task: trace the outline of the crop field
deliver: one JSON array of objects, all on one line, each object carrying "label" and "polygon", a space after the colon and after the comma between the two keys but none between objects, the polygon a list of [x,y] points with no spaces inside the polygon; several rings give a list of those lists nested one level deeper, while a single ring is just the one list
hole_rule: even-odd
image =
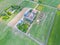
[{"label": "crop field", "polygon": [[[0,23],[0,45],[18,45],[16,44],[21,45],[38,45],[38,44],[26,36],[22,33],[17,31],[13,31],[15,30],[3,23]],[[26,44],[26,42],[27,42],[27,43]]]},{"label": "crop field", "polygon": [[[13,4],[16,4],[17,5],[21,3],[23,1],[21,0],[1,0],[0,5],[0,10],[4,10],[4,9],[9,7]],[[3,6],[2,7],[2,5],[3,5]]]},{"label": "crop field", "polygon": [[[30,32],[31,36],[32,36],[38,40],[43,41],[41,42],[46,42],[47,38],[48,34],[49,36],[49,31],[52,29],[49,29],[53,26],[50,26],[54,24],[53,23],[55,15],[56,10],[54,10],[54,9],[43,6],[43,9],[41,11],[45,13],[46,18],[40,22],[39,23],[39,24],[36,23],[37,19],[34,23],[33,21],[33,25],[31,29],[30,28]],[[36,8],[39,8],[40,4],[39,6]],[[48,10],[49,10],[49,11],[48,12]],[[39,15],[38,14],[38,16],[39,16]]]},{"label": "crop field", "polygon": [[52,30],[51,34],[49,38],[48,45],[60,45],[60,43],[58,42],[60,42],[59,38],[60,38],[59,34],[60,36],[60,23],[59,25],[60,21],[60,11],[57,11],[57,13],[55,17],[54,24],[52,28]]},{"label": "crop field", "polygon": [[[25,1],[21,0],[0,0],[0,11],[1,9],[0,14],[3,10],[4,13],[5,9],[6,9],[13,5],[17,5],[19,8],[15,10],[17,10],[16,13],[15,13],[10,16],[9,14],[10,18],[9,20],[5,20],[4,22],[4,20],[0,21],[0,45],[40,45],[40,43],[43,45],[43,44],[46,45],[60,45],[60,39],[59,41],[60,35],[60,10],[58,10],[56,9],[60,2],[60,0],[55,1],[57,0],[43,0],[45,1],[42,0],[42,1],[41,5],[40,3],[36,3],[32,1],[30,1],[26,0],[28,1],[23,0]],[[23,8],[27,8],[30,9],[28,8],[36,9],[38,11],[37,14],[36,19],[34,19],[33,23],[30,25],[32,25],[28,33],[25,33],[20,30],[16,29],[14,28],[16,27],[11,27],[7,26],[8,23],[11,19],[12,21],[12,18],[16,16],[16,14],[20,12]],[[0,15],[1,17],[1,13]]]},{"label": "crop field", "polygon": [[42,3],[50,6],[56,7],[60,4],[60,0],[55,1],[57,0],[45,0],[43,1],[42,2]]},{"label": "crop field", "polygon": [[27,1],[23,1],[20,5],[23,9],[25,7],[29,8],[33,8],[38,4],[31,2]]},{"label": "crop field", "polygon": [[0,2],[2,1],[4,0],[0,0]]},{"label": "crop field", "polygon": [[0,23],[0,41],[2,39],[7,35],[5,34],[9,34],[7,32],[12,29],[7,26],[6,25],[5,23],[1,22]]}]

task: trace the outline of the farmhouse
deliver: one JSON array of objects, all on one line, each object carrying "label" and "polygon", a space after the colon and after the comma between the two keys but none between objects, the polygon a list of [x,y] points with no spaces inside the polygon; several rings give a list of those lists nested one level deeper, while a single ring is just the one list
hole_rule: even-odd
[{"label": "farmhouse", "polygon": [[36,16],[37,10],[32,9],[28,9],[26,13],[25,11],[24,18],[24,20],[30,22],[31,24]]}]

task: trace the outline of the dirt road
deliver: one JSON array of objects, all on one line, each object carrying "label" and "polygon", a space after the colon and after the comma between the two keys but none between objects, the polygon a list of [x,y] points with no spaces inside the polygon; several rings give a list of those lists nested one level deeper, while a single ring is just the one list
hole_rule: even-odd
[{"label": "dirt road", "polygon": [[19,11],[21,12],[17,14],[7,25],[12,27],[15,26],[16,23],[21,19],[24,14],[25,11],[29,9],[28,8],[24,8],[24,9],[21,10],[23,11]]}]

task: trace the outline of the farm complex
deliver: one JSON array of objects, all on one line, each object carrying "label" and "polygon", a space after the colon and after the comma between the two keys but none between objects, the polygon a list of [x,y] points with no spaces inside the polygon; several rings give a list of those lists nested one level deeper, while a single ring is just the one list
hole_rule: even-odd
[{"label": "farm complex", "polygon": [[60,36],[60,0],[0,0],[0,45],[60,45],[60,38],[59,40]]}]

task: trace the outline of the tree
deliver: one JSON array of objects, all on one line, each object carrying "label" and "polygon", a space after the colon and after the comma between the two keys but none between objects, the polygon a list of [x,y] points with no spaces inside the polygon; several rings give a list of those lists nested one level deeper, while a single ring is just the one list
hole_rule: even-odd
[{"label": "tree", "polygon": [[38,0],[38,3],[41,3],[45,0]]}]

